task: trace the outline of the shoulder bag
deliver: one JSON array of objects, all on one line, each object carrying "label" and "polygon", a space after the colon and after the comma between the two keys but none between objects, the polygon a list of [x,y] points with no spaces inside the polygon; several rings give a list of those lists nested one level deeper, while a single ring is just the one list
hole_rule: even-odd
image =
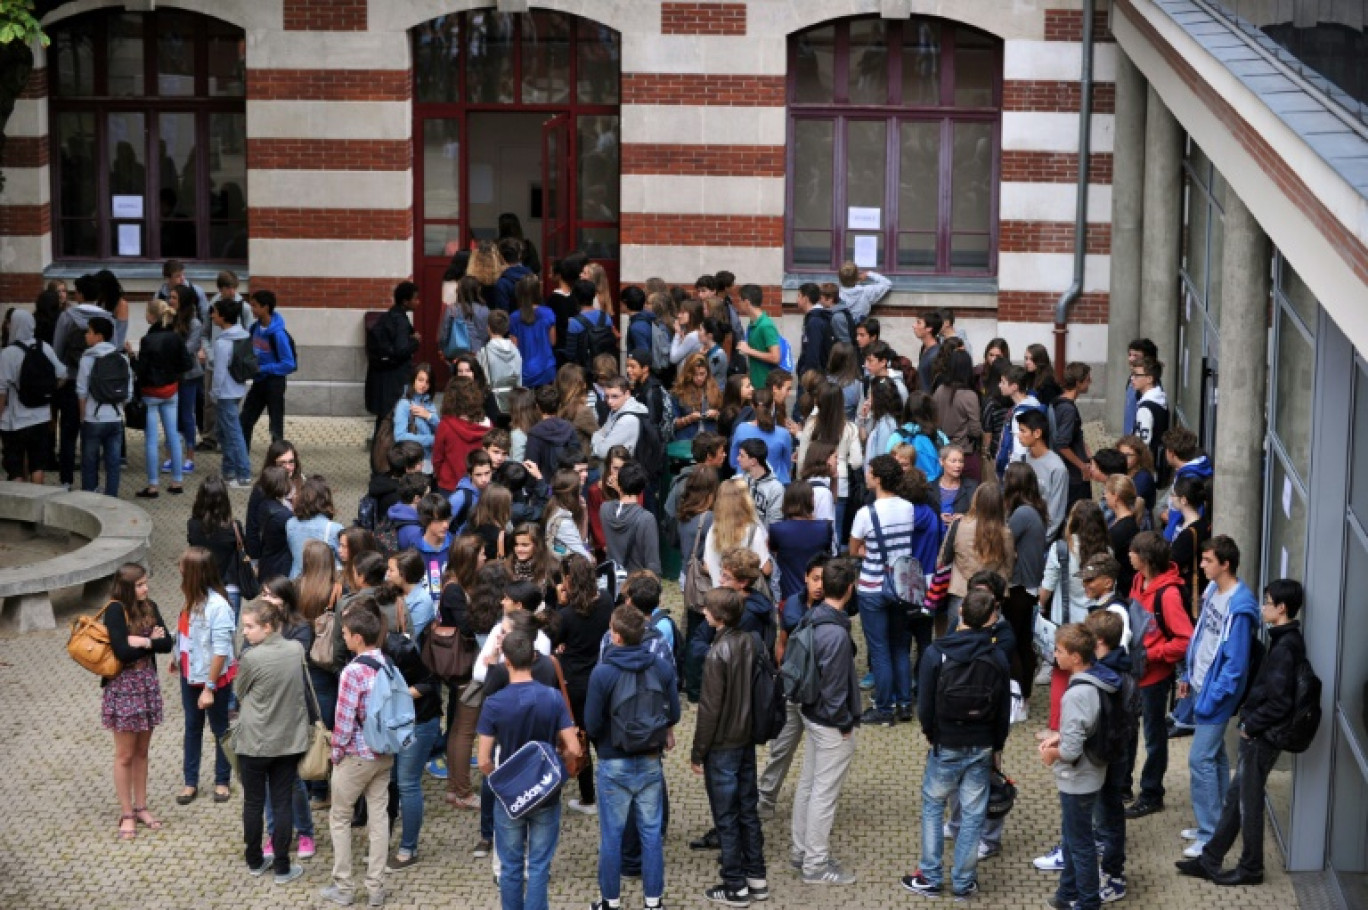
[{"label": "shoulder bag", "polygon": [[235,540],[235,551],[237,562],[237,585],[242,602],[250,601],[257,598],[260,593],[260,584],[256,570],[249,555],[246,550],[238,521],[233,520],[232,524]]},{"label": "shoulder bag", "polygon": [[880,558],[884,566],[881,593],[892,598],[894,605],[911,614],[925,610],[927,590],[926,578],[917,559],[909,553],[890,559],[888,548],[885,544],[875,502],[868,507],[873,532],[880,549]]},{"label": "shoulder bag", "polygon": [[112,600],[104,606],[94,617],[80,616],[71,623],[71,631],[67,647],[68,654],[80,665],[91,672],[106,679],[116,676],[122,669],[122,664],[114,654],[107,629],[101,620]]},{"label": "shoulder bag", "polygon": [[710,577],[700,549],[700,544],[705,541],[705,530],[712,525],[706,516],[700,519],[686,565],[683,590],[683,597],[687,608],[695,612],[702,612],[704,596],[714,587],[714,582]]},{"label": "shoulder bag", "polygon": [[473,637],[466,635],[456,626],[440,625],[440,619],[431,625],[421,651],[422,661],[434,675],[446,682],[470,678],[479,649]]},{"label": "shoulder bag", "polygon": [[298,775],[303,781],[322,781],[327,779],[331,762],[332,735],[323,722],[320,710],[306,660],[303,665],[312,719],[308,748],[298,761]]},{"label": "shoulder bag", "polygon": [[[577,724],[575,728],[575,735],[579,745],[580,753],[579,757],[573,759],[565,755],[558,740],[556,746],[566,767],[567,774],[571,777],[577,777],[584,768],[589,760],[589,744],[587,735],[583,729]],[[555,667],[560,691],[568,713],[573,717],[573,711],[560,661],[553,655],[551,659]]]},{"label": "shoulder bag", "polygon": [[956,517],[950,524],[939,555],[937,567],[928,586],[925,601],[925,609],[931,613],[941,613],[946,610],[955,557],[955,542],[960,518]]}]

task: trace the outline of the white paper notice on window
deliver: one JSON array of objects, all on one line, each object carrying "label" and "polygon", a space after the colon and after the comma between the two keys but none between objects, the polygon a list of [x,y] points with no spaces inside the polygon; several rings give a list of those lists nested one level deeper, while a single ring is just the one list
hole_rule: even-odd
[{"label": "white paper notice on window", "polygon": [[117,256],[141,256],[141,224],[119,224],[117,234]]},{"label": "white paper notice on window", "polygon": [[142,219],[144,215],[144,201],[141,195],[113,195],[112,200],[112,218],[117,219]]},{"label": "white paper notice on window", "polygon": [[858,268],[873,268],[877,266],[878,252],[878,236],[857,236],[854,240],[854,262]]},{"label": "white paper notice on window", "polygon": [[847,228],[851,230],[881,230],[881,209],[876,207],[852,207],[848,207],[848,221]]},{"label": "white paper notice on window", "polygon": [[1281,502],[1285,517],[1290,520],[1293,497],[1293,486],[1290,477],[1285,477],[1282,491]]}]

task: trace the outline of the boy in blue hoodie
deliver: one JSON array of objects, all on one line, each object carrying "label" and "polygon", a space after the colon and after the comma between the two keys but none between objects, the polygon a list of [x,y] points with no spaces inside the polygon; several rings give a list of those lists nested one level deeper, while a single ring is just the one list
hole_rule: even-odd
[{"label": "boy in blue hoodie", "polygon": [[417,510],[418,521],[422,529],[421,536],[412,544],[426,564],[426,587],[434,600],[440,599],[442,587],[441,578],[447,564],[453,539],[450,529],[452,521],[452,512],[449,502],[439,493],[427,493],[420,499]]},{"label": "boy in blue hoodie", "polygon": [[[1174,482],[1183,477],[1192,477],[1207,482],[1209,487],[1214,471],[1209,458],[1202,452],[1196,433],[1185,427],[1176,427],[1166,431],[1162,438],[1164,456],[1174,473]],[[1164,524],[1164,538],[1172,542],[1182,521],[1181,509],[1166,507],[1161,517]],[[1205,508],[1201,511],[1206,514]]]},{"label": "boy in blue hoodie", "polygon": [[1007,465],[1012,461],[1022,461],[1026,451],[1018,437],[1018,417],[1028,409],[1048,413],[1029,387],[1029,374],[1021,366],[1011,366],[1003,373],[999,381],[999,390],[1003,396],[1009,397],[1013,403],[1008,426],[1004,427],[995,461],[997,476],[1001,479],[1005,473]]},{"label": "boy in blue hoodie", "polygon": [[1183,838],[1193,842],[1183,851],[1187,858],[1201,857],[1203,848],[1214,834],[1230,780],[1230,769],[1224,741],[1227,724],[1237,709],[1249,677],[1254,644],[1260,623],[1259,603],[1247,586],[1236,577],[1240,559],[1239,547],[1226,535],[1217,535],[1202,545],[1201,567],[1209,583],[1202,599],[1202,607],[1186,655],[1186,671],[1179,680],[1178,697],[1192,696],[1193,716],[1196,726],[1189,754],[1190,791],[1198,827],[1182,831]]},{"label": "boy in blue hoodie", "polygon": [[249,449],[254,427],[263,410],[267,411],[272,442],[284,439],[284,411],[287,376],[297,370],[296,352],[285,327],[284,319],[275,312],[277,303],[275,294],[267,289],[252,293],[249,299],[249,306],[256,321],[251,330],[252,345],[258,361],[258,371],[243,403],[240,417],[243,435]]},{"label": "boy in blue hoodie", "polygon": [[[429,486],[428,475],[418,474],[405,475],[399,482],[396,502],[390,506],[385,515],[385,520],[395,532],[396,552],[418,547],[423,534],[423,526],[418,509],[419,503],[427,493]],[[435,495],[435,499],[441,499],[440,495]]]}]

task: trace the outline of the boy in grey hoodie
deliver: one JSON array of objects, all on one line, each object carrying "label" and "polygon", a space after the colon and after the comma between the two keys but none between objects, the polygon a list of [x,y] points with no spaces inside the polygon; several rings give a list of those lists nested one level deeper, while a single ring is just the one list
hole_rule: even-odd
[{"label": "boy in grey hoodie", "polygon": [[1061,804],[1064,866],[1058,888],[1049,905],[1060,910],[1100,910],[1099,874],[1093,823],[1094,806],[1105,779],[1107,765],[1097,761],[1085,749],[1086,740],[1096,731],[1101,720],[1101,697],[1116,692],[1120,681],[1115,672],[1095,662],[1096,638],[1081,624],[1067,624],[1058,631],[1054,653],[1056,665],[1072,678],[1061,702],[1060,730],[1044,738],[1038,746],[1042,762],[1053,770]]},{"label": "boy in grey hoodie", "polygon": [[656,519],[640,505],[648,480],[645,468],[634,460],[623,465],[619,472],[618,481],[621,498],[616,501],[606,501],[599,507],[608,558],[630,573],[646,568],[659,576],[661,567],[658,529]]},{"label": "boy in grey hoodie", "polygon": [[230,372],[234,343],[250,337],[240,324],[242,302],[230,297],[222,297],[213,304],[211,312],[212,325],[221,332],[213,343],[213,370],[210,393],[217,406],[217,423],[222,454],[222,473],[230,487],[243,488],[251,486],[251,471],[245,439],[239,413],[240,404],[247,393],[246,383],[234,379]]}]

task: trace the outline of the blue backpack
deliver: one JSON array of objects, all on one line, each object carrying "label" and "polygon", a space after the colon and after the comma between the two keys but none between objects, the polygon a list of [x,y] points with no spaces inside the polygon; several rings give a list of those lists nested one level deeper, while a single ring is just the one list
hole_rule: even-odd
[{"label": "blue backpack", "polygon": [[376,754],[397,754],[413,742],[416,719],[414,703],[402,674],[387,662],[364,656],[356,660],[378,671],[366,701],[366,716],[361,727],[366,746]]},{"label": "blue backpack", "polygon": [[470,324],[458,304],[453,304],[449,309],[444,320],[441,333],[440,342],[444,356],[449,361],[454,360],[458,357],[471,351]]},{"label": "blue backpack", "polygon": [[488,784],[510,818],[517,820],[527,816],[557,797],[564,781],[565,771],[560,759],[550,744],[531,739],[510,756],[506,757],[487,778]]},{"label": "blue backpack", "polygon": [[634,755],[662,750],[667,740],[669,729],[669,705],[668,696],[656,675],[648,670],[632,673],[621,673],[610,696],[611,742],[615,748],[629,755]]},{"label": "blue backpack", "polygon": [[794,360],[791,345],[787,339],[781,335],[778,342],[780,358],[777,368],[791,373],[795,373],[794,364]]}]

